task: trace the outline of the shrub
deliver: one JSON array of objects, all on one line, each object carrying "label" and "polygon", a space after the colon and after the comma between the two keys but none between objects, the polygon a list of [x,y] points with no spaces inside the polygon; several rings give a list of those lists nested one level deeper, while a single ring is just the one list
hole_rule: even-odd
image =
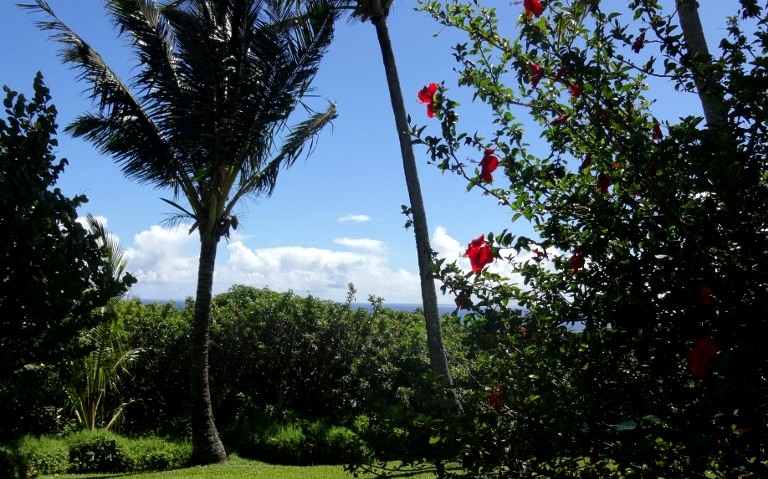
[{"label": "shrub", "polygon": [[45,436],[37,437],[29,436],[25,436],[18,443],[16,448],[17,462],[18,466],[24,471],[26,471],[26,476],[29,477],[39,474],[44,474],[48,475],[64,473],[68,471],[69,463],[69,451],[67,445],[64,440]]},{"label": "shrub", "polygon": [[182,468],[188,466],[190,463],[192,451],[191,444],[171,442],[157,437],[147,437],[128,441],[128,452],[132,466],[132,470],[137,472],[152,471],[157,471]]},{"label": "shrub", "polygon": [[68,437],[70,468],[69,473],[114,472],[127,472],[132,470],[133,466],[130,458],[128,440],[104,430],[95,430],[80,432]]},{"label": "shrub", "polygon": [[263,419],[250,421],[225,435],[232,441],[227,445],[243,457],[273,463],[294,465],[341,464],[363,460],[367,455],[367,446],[355,432],[345,427],[331,425],[323,421],[306,422],[294,419],[290,422],[270,422]]},{"label": "shrub", "polygon": [[367,449],[364,443],[356,433],[347,428],[339,426],[331,426],[327,431],[325,437],[325,443],[330,454],[328,455],[329,463],[338,464],[342,464],[361,461],[367,456]]},{"label": "shrub", "polygon": [[4,446],[0,446],[0,477],[4,478],[13,479],[19,478],[17,463],[17,457],[15,453],[11,448]]},{"label": "shrub", "polygon": [[187,437],[192,433],[188,427],[189,405],[189,349],[190,319],[193,314],[193,307],[182,311],[173,304],[143,304],[137,300],[125,300],[116,305],[116,312],[123,322],[130,337],[128,344],[134,348],[141,348],[143,352],[132,365],[133,380],[122,383],[122,395],[133,400],[125,412],[125,420],[120,429],[132,435],[157,435],[165,437]]},{"label": "shrub", "polygon": [[300,426],[293,424],[282,424],[272,429],[269,435],[257,436],[260,440],[256,448],[261,452],[260,459],[267,462],[282,464],[301,464],[306,452],[308,446],[307,439]]}]

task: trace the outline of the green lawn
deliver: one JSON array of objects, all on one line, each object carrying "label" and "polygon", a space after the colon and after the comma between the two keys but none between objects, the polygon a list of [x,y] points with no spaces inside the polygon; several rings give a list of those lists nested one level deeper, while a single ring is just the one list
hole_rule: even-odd
[{"label": "green lawn", "polygon": [[[102,479],[115,478],[138,479],[278,479],[353,479],[352,475],[344,471],[343,466],[285,466],[273,465],[234,457],[225,464],[195,467],[170,471],[139,474],[69,474],[54,476],[39,476],[44,479]],[[434,475],[430,473],[396,472],[391,477],[415,479],[434,479]],[[360,474],[361,478],[373,478],[377,476]]]}]

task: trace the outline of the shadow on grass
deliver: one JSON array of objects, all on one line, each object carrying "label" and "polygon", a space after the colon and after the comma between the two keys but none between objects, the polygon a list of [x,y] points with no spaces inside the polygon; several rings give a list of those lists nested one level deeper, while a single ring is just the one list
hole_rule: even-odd
[{"label": "shadow on grass", "polygon": [[361,477],[370,478],[383,478],[388,479],[437,477],[438,474],[450,471],[456,472],[460,468],[443,465],[425,464],[413,465],[415,464],[404,464],[388,463],[386,464],[371,464],[360,466],[357,470]]}]

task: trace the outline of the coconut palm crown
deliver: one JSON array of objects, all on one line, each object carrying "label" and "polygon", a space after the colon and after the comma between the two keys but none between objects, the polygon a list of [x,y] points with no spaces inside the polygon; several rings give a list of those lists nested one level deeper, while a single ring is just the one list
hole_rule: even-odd
[{"label": "coconut palm crown", "polygon": [[[170,188],[176,197],[171,202],[181,219],[188,218],[200,235],[201,247],[192,348],[193,366],[193,445],[195,457],[200,463],[219,462],[227,458],[213,422],[208,385],[208,338],[210,305],[216,249],[219,240],[239,225],[232,209],[243,197],[272,194],[279,170],[293,164],[307,146],[310,150],[318,132],[336,116],[333,104],[320,113],[308,109],[307,119],[289,128],[287,122],[305,95],[332,38],[336,13],[322,0],[292,1],[270,0],[104,0],[107,11],[122,37],[127,38],[137,61],[134,75],[127,82],[120,78],[99,53],[58,18],[46,0],[24,6],[47,16],[37,24],[61,44],[61,59],[79,72],[79,79],[88,84],[95,109],[78,117],[65,131],[86,139],[115,160],[127,177],[160,188]],[[178,198],[184,198],[188,206],[179,205]]]}]

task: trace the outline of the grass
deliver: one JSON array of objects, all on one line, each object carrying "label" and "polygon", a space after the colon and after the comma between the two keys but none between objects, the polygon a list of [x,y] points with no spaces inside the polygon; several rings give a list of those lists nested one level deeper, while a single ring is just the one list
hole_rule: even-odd
[{"label": "grass", "polygon": [[[344,471],[343,466],[288,466],[272,465],[257,461],[247,460],[233,456],[226,464],[203,466],[160,472],[137,474],[68,474],[53,476],[39,476],[43,479],[108,479],[115,478],[138,479],[279,479],[353,479],[352,475]],[[389,477],[416,479],[434,479],[434,475],[430,473],[404,472],[399,472]],[[377,476],[359,474],[361,478],[373,478]]]}]

